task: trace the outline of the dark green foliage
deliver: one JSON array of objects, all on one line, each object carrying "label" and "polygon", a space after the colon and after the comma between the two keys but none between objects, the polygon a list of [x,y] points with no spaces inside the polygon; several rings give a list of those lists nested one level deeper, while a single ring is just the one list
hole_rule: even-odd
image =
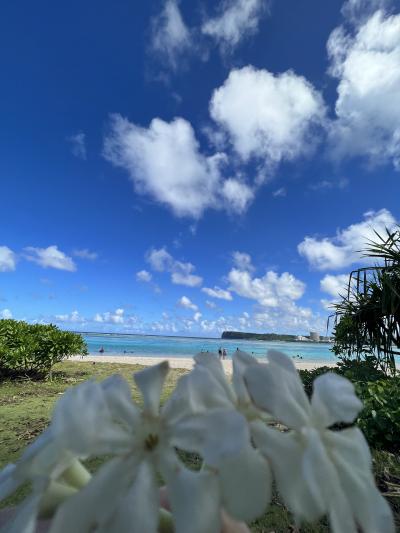
[{"label": "dark green foliage", "polygon": [[305,391],[308,397],[311,397],[312,393],[313,382],[317,377],[326,373],[333,369],[327,366],[322,367],[316,368],[312,370],[298,370],[303,383]]},{"label": "dark green foliage", "polygon": [[364,404],[364,408],[357,422],[370,445],[377,449],[381,449],[398,452],[400,447],[400,377],[394,377],[372,382],[360,382],[356,383],[356,389],[359,396],[362,400]]},{"label": "dark green foliage", "polygon": [[66,331],[62,331],[53,325],[29,324],[25,322],[8,319],[0,321],[0,378],[21,376],[36,377],[40,378],[49,374],[53,365],[68,356],[76,354],[87,355],[87,347],[81,335]]},{"label": "dark green foliage", "polygon": [[222,339],[232,339],[237,340],[241,339],[254,340],[277,341],[284,341],[288,342],[296,340],[296,336],[292,335],[269,333],[261,334],[263,333],[252,333],[232,331],[224,331],[221,336]]},{"label": "dark green foliage", "polygon": [[364,407],[356,422],[364,434],[370,446],[376,449],[398,452],[400,448],[400,377],[387,376],[382,370],[376,369],[372,358],[364,361],[347,360],[342,361],[334,369],[326,367],[317,368],[313,370],[300,370],[300,374],[306,393],[310,397],[312,393],[312,386],[314,379],[328,371],[332,371],[347,378],[354,383],[358,397],[362,400]]},{"label": "dark green foliage", "polygon": [[375,367],[384,370],[387,374],[395,375],[395,354],[399,354],[400,346],[400,230],[392,232],[386,230],[386,236],[377,235],[377,241],[369,243],[363,255],[380,260],[379,264],[373,267],[361,268],[350,273],[347,293],[336,306],[335,344],[333,350],[338,356],[353,357],[361,361],[367,355],[375,357]]}]

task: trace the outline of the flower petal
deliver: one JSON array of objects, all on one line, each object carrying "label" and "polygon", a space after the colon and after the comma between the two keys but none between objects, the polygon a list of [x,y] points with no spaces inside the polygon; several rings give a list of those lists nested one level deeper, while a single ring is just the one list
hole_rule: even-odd
[{"label": "flower petal", "polygon": [[319,432],[311,427],[305,434],[306,442],[302,463],[304,480],[318,506],[329,514],[332,530],[335,533],[357,533],[357,529],[353,516],[352,510],[348,500],[342,490],[337,472],[321,440]]},{"label": "flower petal", "polygon": [[[287,369],[287,363],[282,361],[289,358],[278,352],[274,352],[273,360],[266,364],[251,365],[245,371],[244,377],[250,396],[257,407],[271,413],[276,419],[291,428],[299,429],[309,423],[310,413],[310,404],[304,391],[303,386],[298,373]],[[274,360],[279,360],[278,364]]]},{"label": "flower petal", "polygon": [[104,464],[85,487],[75,495],[71,497],[62,504],[57,511],[51,525],[50,533],[69,533],[73,531],[90,531],[94,526],[99,527],[107,521],[114,512],[121,499],[127,492],[135,479],[139,458],[114,458]]},{"label": "flower petal", "polygon": [[171,436],[171,443],[175,446],[184,450],[199,453],[207,465],[213,467],[218,467],[222,459],[230,456],[234,456],[250,444],[250,438],[247,423],[244,417],[236,411],[223,409],[215,409],[201,415],[194,416],[190,416],[177,422]]},{"label": "flower petal", "polygon": [[224,507],[232,517],[241,520],[248,522],[263,514],[271,496],[271,486],[272,478],[268,462],[259,452],[249,445],[238,454],[233,457],[227,457],[220,462],[218,469],[222,495],[222,503]]},{"label": "flower petal", "polygon": [[202,413],[212,408],[223,408],[232,409],[233,405],[229,397],[227,396],[225,387],[222,387],[220,382],[209,372],[209,370],[201,365],[197,365],[189,374],[181,377],[174,392],[163,407],[162,411],[163,415],[170,423],[188,415],[198,413]]},{"label": "flower petal", "polygon": [[22,504],[17,507],[16,511],[8,524],[1,529],[2,533],[34,533],[36,529],[37,518],[40,501],[42,494],[38,493],[27,498]]},{"label": "flower petal", "polygon": [[212,375],[220,384],[223,389],[224,389],[227,396],[233,402],[235,401],[235,397],[232,390],[230,383],[227,381],[223,366],[217,355],[213,353],[198,353],[194,358],[196,363],[196,367],[200,366],[207,369]]},{"label": "flower petal", "polygon": [[318,505],[306,484],[304,483],[302,466],[303,446],[296,433],[292,432],[283,433],[277,430],[270,428],[259,422],[251,422],[251,433],[256,445],[259,450],[270,462],[279,491],[288,508],[292,511],[298,521],[306,520],[309,521],[314,521],[321,517],[326,509]]},{"label": "flower petal", "polygon": [[353,384],[347,379],[332,372],[329,372],[316,378],[313,384],[313,393],[311,403],[314,422],[321,428],[330,426],[336,423],[341,422],[352,423],[362,408],[362,403],[356,395]]},{"label": "flower petal", "polygon": [[220,533],[221,529],[220,502],[220,492],[218,478],[214,471],[204,470],[197,472],[191,471],[180,465],[177,461],[173,462],[170,458],[165,457],[161,467],[163,475],[167,485],[167,496],[171,506],[176,533]]},{"label": "flower petal", "polygon": [[106,379],[100,384],[104,392],[107,404],[114,418],[125,424],[130,429],[136,426],[140,417],[140,412],[133,402],[130,385],[128,383],[122,376],[116,374]]},{"label": "flower petal", "polygon": [[15,464],[7,464],[0,473],[0,500],[5,498],[16,490],[21,483],[21,481],[16,479],[14,475],[16,467]]},{"label": "flower petal", "polygon": [[113,515],[106,522],[98,533],[157,533],[158,526],[159,496],[159,492],[152,465],[148,461],[144,461],[139,465],[136,478],[129,491],[121,497]]},{"label": "flower petal", "polygon": [[134,379],[143,397],[145,411],[155,416],[158,415],[161,395],[162,390],[165,379],[169,371],[169,366],[168,361],[163,361],[163,362],[143,370],[134,374]]},{"label": "flower petal", "polygon": [[393,516],[389,505],[376,487],[372,472],[372,464],[369,449],[362,432],[357,428],[350,428],[339,432],[327,431],[326,439],[341,482],[342,489],[352,508],[356,520],[364,533],[373,533],[377,532],[390,533],[395,531]]},{"label": "flower petal", "polygon": [[245,352],[240,350],[236,350],[232,356],[233,364],[233,372],[232,381],[233,385],[237,398],[239,404],[248,404],[251,400],[244,382],[244,374],[246,369],[251,365],[257,365],[259,364],[256,359]]}]

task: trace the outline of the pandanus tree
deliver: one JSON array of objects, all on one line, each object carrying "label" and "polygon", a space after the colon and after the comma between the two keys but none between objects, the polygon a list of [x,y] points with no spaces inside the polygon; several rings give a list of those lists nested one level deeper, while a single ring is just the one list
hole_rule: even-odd
[{"label": "pandanus tree", "polygon": [[376,265],[357,269],[350,273],[347,291],[339,303],[335,304],[335,328],[334,332],[335,340],[333,351],[343,358],[355,358],[359,360],[368,360],[376,367],[388,374],[396,374],[395,356],[400,354],[400,228],[394,231],[387,230],[384,235],[376,234],[376,240],[369,241],[366,248],[363,252],[363,256],[376,260]]}]

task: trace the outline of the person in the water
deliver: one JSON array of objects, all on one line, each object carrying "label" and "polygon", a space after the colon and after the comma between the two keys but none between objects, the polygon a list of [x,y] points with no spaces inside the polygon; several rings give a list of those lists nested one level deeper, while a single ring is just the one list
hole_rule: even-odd
[{"label": "person in the water", "polygon": [[104,353],[105,350],[104,349],[102,345],[100,349],[99,348],[99,353],[102,353],[100,354]]}]

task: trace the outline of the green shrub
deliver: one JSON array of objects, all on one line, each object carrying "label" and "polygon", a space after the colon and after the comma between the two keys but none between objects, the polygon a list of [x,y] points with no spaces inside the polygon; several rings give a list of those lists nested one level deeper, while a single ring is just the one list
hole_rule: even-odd
[{"label": "green shrub", "polygon": [[373,362],[367,359],[363,361],[347,360],[342,360],[336,368],[323,367],[312,370],[300,370],[300,374],[306,393],[310,397],[312,393],[313,380],[328,371],[332,371],[347,378],[354,383],[357,394],[365,405],[358,418],[357,423],[372,448],[390,451],[398,451],[400,440],[400,377],[387,377],[383,371],[375,368]]},{"label": "green shrub", "polygon": [[76,354],[87,355],[87,347],[81,335],[66,331],[62,331],[53,325],[29,324],[23,321],[8,320],[0,320],[0,378],[25,375],[31,377],[42,377],[49,374],[53,365],[70,355]]},{"label": "green shrub", "polygon": [[303,383],[304,389],[308,397],[311,397],[312,393],[313,386],[313,382],[317,377],[326,373],[327,372],[332,371],[332,368],[327,366],[324,366],[310,370],[299,370],[300,377]]},{"label": "green shrub", "polygon": [[364,403],[364,408],[361,412],[357,422],[360,428],[364,433],[367,440],[373,448],[394,451],[398,451],[400,443],[400,377],[394,377],[388,379],[372,382],[360,382],[356,383],[356,387],[357,393]]}]

